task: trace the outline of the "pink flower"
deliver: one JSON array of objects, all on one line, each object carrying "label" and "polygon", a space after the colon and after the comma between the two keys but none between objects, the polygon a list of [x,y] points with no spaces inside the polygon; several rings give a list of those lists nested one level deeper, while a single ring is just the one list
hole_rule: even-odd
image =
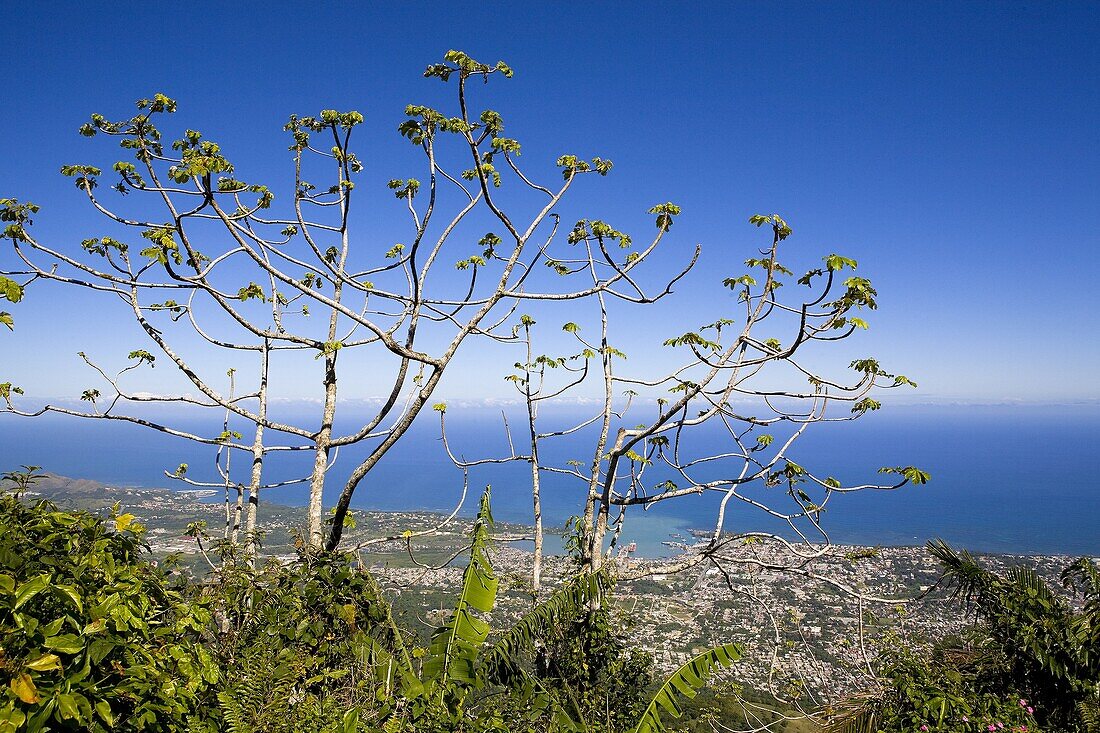
[{"label": "pink flower", "polygon": [[1025,699],[1021,699],[1020,698],[1019,703],[1022,707],[1026,707],[1027,706],[1027,702]]},{"label": "pink flower", "polygon": [[991,724],[989,725],[988,726],[988,730],[991,731],[995,731],[997,730],[995,725]]},{"label": "pink flower", "polygon": [[969,722],[969,720],[968,716],[964,715],[961,718],[963,722]]},{"label": "pink flower", "polygon": [[929,727],[925,724],[923,724],[920,726],[920,730],[923,731],[928,731]]},{"label": "pink flower", "polygon": [[1027,733],[1028,729],[1026,725],[1021,725],[1019,729],[1022,733]]},{"label": "pink flower", "polygon": [[1029,715],[1034,713],[1034,708],[1029,706],[1029,707],[1026,708]]},{"label": "pink flower", "polygon": [[997,725],[998,728],[1003,729],[1004,727],[1004,723],[1002,722],[998,722]]}]

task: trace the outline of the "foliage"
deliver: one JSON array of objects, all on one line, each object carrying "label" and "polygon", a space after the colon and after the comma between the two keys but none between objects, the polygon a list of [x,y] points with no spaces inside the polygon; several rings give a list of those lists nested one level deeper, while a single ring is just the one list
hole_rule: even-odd
[{"label": "foliage", "polygon": [[[470,560],[463,574],[462,588],[450,618],[434,632],[428,648],[416,648],[394,623],[388,605],[371,576],[345,556],[310,558],[289,568],[231,569],[218,592],[222,619],[221,663],[241,670],[219,695],[219,728],[237,731],[283,730],[346,731],[361,729],[396,731],[633,731],[640,719],[660,722],[654,711],[646,714],[646,689],[651,681],[649,657],[628,649],[620,628],[613,624],[608,602],[612,579],[605,573],[581,574],[567,580],[493,640],[489,617],[495,606],[499,582],[491,562],[492,520],[488,487],[483,495],[471,537]],[[674,690],[687,694],[702,684],[712,665],[733,661],[733,646],[707,652],[666,682],[650,706],[668,709]]]},{"label": "foliage", "polygon": [[[0,675],[0,731],[90,730],[101,731],[173,730],[185,726],[187,717],[219,678],[218,668],[209,650],[200,644],[200,633],[207,628],[211,618],[203,603],[190,603],[162,571],[147,562],[139,525],[130,514],[116,515],[110,523],[86,513],[61,511],[47,500],[28,504],[7,492],[0,496]],[[27,487],[34,478],[27,472],[8,476]]]},{"label": "foliage", "polygon": [[355,730],[357,725],[370,723],[367,715],[345,720],[344,713],[374,699],[388,686],[375,680],[386,677],[377,667],[380,658],[388,659],[404,642],[372,577],[355,566],[352,556],[334,554],[283,565],[275,562],[256,570],[241,562],[226,564],[214,585],[207,588],[219,622],[210,641],[220,665],[235,671],[218,696],[216,729],[239,731],[302,731]]},{"label": "foliage", "polygon": [[1037,721],[1046,729],[1100,731],[1095,724],[1100,704],[1100,573],[1092,559],[1080,558],[1067,566],[1062,573],[1062,583],[1083,602],[1083,608],[1078,611],[1051,589],[1030,567],[1014,567],[1001,576],[989,571],[967,552],[957,552],[941,541],[929,542],[929,551],[943,564],[945,580],[976,614],[991,644],[1003,654],[1007,662],[1004,672],[1007,681],[1035,702]]},{"label": "foliage", "polygon": [[884,687],[877,695],[853,698],[830,712],[837,718],[829,730],[833,733],[898,733],[916,731],[949,731],[953,733],[976,733],[996,730],[1033,732],[1039,729],[1027,700],[1012,689],[1007,689],[986,651],[957,643],[941,645],[931,650],[914,649],[896,641],[888,653],[883,671]]},{"label": "foliage", "polygon": [[638,722],[635,733],[658,733],[666,729],[661,717],[662,710],[673,718],[680,718],[683,712],[677,701],[677,694],[692,699],[716,668],[729,666],[740,658],[742,650],[738,644],[731,644],[710,649],[698,655],[679,668],[660,688]]},{"label": "foliage", "polygon": [[955,550],[942,541],[929,542],[929,551],[944,567],[943,582],[965,601],[968,610],[976,613],[977,621],[965,638],[943,641],[927,652],[897,644],[886,658],[883,693],[849,701],[839,710],[833,710],[835,731],[948,731],[1037,730],[1095,733],[1100,727],[1100,573],[1091,559],[1079,558],[1064,569],[1061,581],[1083,604],[1079,611],[1052,590],[1031,567],[1015,567],[1000,575],[989,570],[968,552]]},{"label": "foliage", "polygon": [[45,730],[351,733],[355,731],[592,731],[661,730],[658,708],[675,713],[676,693],[692,696],[716,664],[729,664],[738,654],[734,646],[707,651],[680,670],[650,698],[645,695],[652,682],[649,656],[628,648],[624,627],[613,618],[609,601],[613,579],[605,572],[570,577],[508,628],[495,635],[489,624],[499,584],[491,562],[492,520],[489,489],[483,495],[471,538],[471,552],[454,612],[422,649],[394,622],[390,605],[372,576],[348,554],[304,555],[296,562],[252,567],[225,544],[226,558],[209,580],[196,584],[174,583],[150,561],[137,518],[115,510],[107,520],[84,512],[66,512],[45,501],[29,503],[19,494],[34,484],[33,468],[3,476],[21,492],[0,495],[0,626],[4,638],[0,669],[6,680],[0,731]]},{"label": "foliage", "polygon": [[[68,164],[61,169],[106,217],[146,242],[133,248],[107,235],[82,240],[84,262],[39,241],[30,226],[37,206],[0,198],[4,235],[18,251],[20,275],[115,294],[124,301],[150,340],[116,376],[80,354],[108,387],[83,389],[78,406],[21,407],[21,388],[0,382],[0,410],[30,417],[52,412],[87,418],[122,420],[218,448],[216,467],[223,481],[209,481],[183,464],[168,477],[202,488],[225,486],[227,543],[235,543],[242,528],[250,549],[239,563],[230,544],[214,583],[205,585],[194,612],[213,607],[217,624],[200,625],[220,666],[234,669],[196,725],[235,730],[328,730],[338,709],[341,728],[520,729],[527,725],[608,729],[661,729],[660,710],[677,715],[677,693],[690,697],[713,668],[736,658],[734,647],[710,649],[672,677],[645,709],[649,661],[628,649],[605,604],[611,578],[601,573],[612,508],[641,507],[704,491],[755,504],[738,490],[786,485],[772,514],[829,541],[820,517],[833,492],[851,490],[792,461],[787,449],[807,424],[826,419],[826,407],[850,406],[850,420],[882,408],[871,391],[914,384],[868,358],[851,362],[856,381],[826,378],[795,364],[810,386],[777,393],[748,383],[745,375],[789,360],[804,343],[840,340],[869,324],[854,314],[877,309],[877,292],[867,278],[841,274],[857,262],[834,253],[796,282],[812,291],[800,305],[779,303],[775,292],[796,274],[778,261],[778,247],[793,231],[779,214],[752,216],[750,223],[771,232],[772,244],[744,264],[754,270],[722,281],[745,307],[743,326],[726,317],[665,340],[689,361],[658,379],[618,374],[613,367],[627,356],[608,343],[606,297],[644,305],[663,299],[697,262],[699,250],[656,290],[632,276],[637,265],[658,247],[682,210],[670,201],[649,208],[657,232],[633,252],[633,236],[597,218],[577,221],[561,247],[557,205],[579,174],[608,175],[612,162],[566,154],[557,159],[562,182],[552,190],[533,182],[516,167],[521,143],[503,136],[504,119],[491,109],[470,115],[466,82],[513,76],[506,63],[485,64],[452,50],[424,74],[457,87],[458,117],[421,105],[408,105],[399,133],[424,153],[428,176],[392,178],[386,187],[412,218],[407,244],[386,242],[375,252],[388,262],[361,270],[362,252],[349,252],[353,175],[364,170],[348,139],[364,115],[325,109],[318,116],[289,118],[295,185],[290,203],[273,208],[274,194],[264,185],[247,182],[219,146],[191,129],[167,148],[160,129],[177,104],[162,93],[138,102],[138,114],[115,122],[95,114],[80,134],[114,138],[132,159],[113,163],[118,194],[150,195],[167,210],[131,219],[114,213],[96,188],[105,168]],[[587,484],[585,504],[566,546],[584,572],[558,589],[491,645],[498,581],[492,566],[489,493],[482,498],[457,606],[426,649],[412,648],[373,580],[350,556],[336,554],[356,488],[429,404],[443,422],[448,406],[432,397],[443,373],[468,335],[519,344],[523,327],[528,356],[509,377],[527,400],[532,445],[528,456],[511,455],[532,464],[537,556],[541,549],[538,440],[568,435],[591,423],[601,425],[588,472],[566,471]],[[305,553],[295,564],[255,569],[256,511],[264,484],[264,455],[282,449],[313,450]],[[397,368],[375,417],[347,435],[334,434],[338,363],[368,344],[381,348]],[[274,422],[267,413],[268,362],[296,352],[323,359],[321,429]],[[522,300],[569,302],[598,301],[603,331],[593,337],[571,321],[562,328],[583,349],[572,356],[530,354],[532,316],[510,323]],[[226,394],[174,345],[177,327],[193,326],[212,347],[261,355],[257,391],[238,395],[232,369]],[[708,466],[742,462],[723,480],[699,482],[677,458],[682,429],[709,421],[743,425],[729,434],[739,448],[705,460]],[[539,433],[534,406],[584,381],[590,373],[604,378],[603,412],[575,428]],[[112,411],[119,404],[164,401],[226,410],[223,431],[213,438]],[[452,231],[469,231],[468,212],[487,214],[503,237],[489,232],[455,264],[464,275],[456,292],[425,295],[422,289]],[[183,375],[201,398],[130,394],[117,381],[124,373],[159,360]],[[337,450],[373,440],[341,491],[324,538],[325,473]],[[505,215],[495,190],[517,183],[550,198],[528,224]],[[652,387],[637,402],[653,399],[657,411],[632,428],[612,400],[618,384]],[[470,200],[434,235],[427,234],[440,179],[464,192]],[[528,277],[540,259],[560,276],[577,275],[585,284],[542,293]],[[319,188],[302,179],[303,161],[316,155],[337,161],[335,185]],[[447,137],[472,156],[472,168],[452,174],[440,168],[435,145]],[[417,328],[429,321],[456,327],[437,354],[424,352]],[[723,538],[724,508],[705,554],[715,564],[728,559],[734,538]],[[663,481],[657,494],[641,480],[647,465],[682,475],[685,486]],[[930,479],[920,468],[883,468],[893,488]],[[223,283],[224,264],[239,252],[256,266],[251,275]],[[798,315],[782,333],[753,336],[772,313]],[[763,398],[769,418],[730,408],[733,396]],[[749,433],[786,421],[803,426],[790,439]],[[229,455],[250,455],[248,483],[232,480]],[[235,330],[216,336],[200,329],[207,308]],[[0,276],[0,298],[16,303],[27,285]],[[547,369],[573,381],[561,389],[541,389]],[[251,441],[229,427],[231,419],[255,427]],[[181,300],[147,301],[160,289]],[[539,559],[535,559],[532,586],[539,591]],[[12,328],[11,315],[0,311],[0,324]],[[308,319],[310,305],[327,317]],[[292,443],[272,445],[272,434]]]},{"label": "foliage", "polygon": [[595,608],[576,607],[552,624],[548,624],[536,639],[538,645],[533,654],[533,673],[550,687],[561,692],[570,703],[570,708],[589,731],[615,731],[632,729],[648,702],[646,691],[652,682],[652,660],[648,654],[629,648],[604,595]]}]

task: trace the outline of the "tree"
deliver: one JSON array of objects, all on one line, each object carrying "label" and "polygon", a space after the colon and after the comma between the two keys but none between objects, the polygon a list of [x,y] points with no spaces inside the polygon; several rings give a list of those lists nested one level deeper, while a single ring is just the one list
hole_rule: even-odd
[{"label": "tree", "polygon": [[976,615],[994,653],[999,653],[1006,663],[999,673],[1003,675],[1004,683],[1031,699],[1040,725],[1048,729],[1090,731],[1100,730],[1100,570],[1091,558],[1081,557],[1068,564],[1060,575],[1063,585],[1079,604],[1077,609],[1047,585],[1032,568],[1024,566],[1013,567],[1002,575],[989,571],[968,552],[955,550],[942,541],[931,541],[928,549],[943,567],[945,581]]},{"label": "tree", "polygon": [[[643,280],[641,266],[662,244],[682,210],[670,200],[648,208],[654,228],[644,241],[592,215],[560,228],[564,200],[580,176],[609,174],[610,160],[563,155],[554,162],[561,179],[545,185],[519,167],[520,142],[504,135],[504,118],[495,110],[471,111],[469,82],[513,75],[504,62],[489,66],[453,50],[424,75],[455,86],[454,114],[411,104],[398,131],[423,155],[427,179],[391,178],[386,185],[410,217],[407,241],[364,251],[353,238],[354,179],[366,166],[349,145],[362,114],[332,110],[288,120],[294,175],[293,201],[280,213],[270,187],[242,180],[219,146],[189,129],[166,151],[157,124],[177,107],[164,94],[140,101],[138,116],[115,122],[96,114],[81,133],[116,137],[138,161],[117,161],[115,191],[154,198],[161,215],[115,213],[96,194],[101,168],[69,165],[62,170],[119,231],[137,231],[149,244],[137,253],[113,235],[87,239],[75,255],[40,241],[30,231],[38,207],[6,198],[0,207],[16,264],[2,274],[20,290],[44,280],[114,295],[125,303],[154,349],[129,352],[135,368],[166,358],[202,397],[141,395],[123,384],[86,358],[113,393],[107,400],[93,387],[82,395],[94,408],[86,411],[53,405],[26,408],[15,385],[0,393],[8,411],[22,415],[58,412],[89,418],[125,420],[217,447],[223,454],[216,480],[181,479],[226,487],[228,537],[244,512],[245,537],[255,538],[255,508],[264,486],[264,459],[277,450],[312,454],[305,542],[311,553],[338,550],[348,509],[358,488],[429,404],[438,414],[447,451],[459,468],[519,461],[529,464],[535,537],[534,588],[540,591],[543,547],[542,484],[546,474],[578,481],[583,493],[569,540],[585,573],[605,570],[632,512],[706,493],[721,497],[709,537],[659,571],[713,570],[727,581],[740,569],[786,572],[831,585],[863,602],[875,600],[814,567],[830,549],[827,513],[836,494],[924,484],[930,476],[915,466],[884,466],[889,482],[842,484],[824,468],[797,461],[796,443],[812,425],[860,419],[881,408],[880,391],[916,385],[870,357],[854,359],[846,376],[813,367],[813,349],[850,338],[869,325],[863,316],[877,308],[877,292],[852,259],[833,252],[798,278],[779,256],[793,229],[779,214],[754,214],[748,222],[768,234],[762,248],[744,262],[749,271],[721,273],[721,293],[736,297],[738,313],[721,312],[653,344],[671,351],[678,364],[663,373],[630,373],[614,340],[616,312],[611,303],[642,309],[667,296],[699,259],[699,247],[674,271],[655,274],[656,287]],[[525,408],[525,450],[467,460],[446,433],[447,404],[432,399],[443,376],[467,341],[503,343],[524,350],[508,378]],[[271,362],[312,354],[318,363],[318,421],[308,426],[275,420],[267,409]],[[347,434],[336,434],[337,374],[359,350],[378,356],[369,376],[387,395],[372,417]],[[119,404],[167,401],[214,410],[253,427],[251,445],[223,418],[218,436],[198,435],[118,411]],[[228,392],[172,345],[177,329],[191,329],[211,348],[254,357],[229,375]],[[327,472],[339,450],[359,445],[368,449],[341,490],[326,534],[322,512]],[[542,408],[591,386],[599,397],[597,410],[579,422],[548,426]],[[728,524],[728,508],[741,502],[786,525],[786,533]],[[542,448],[567,437],[589,436],[584,456],[560,466]],[[543,353],[544,326],[557,315],[569,318],[555,335],[572,341],[560,356]],[[235,452],[252,456],[248,481],[234,481],[228,457]],[[457,247],[461,285],[435,277]],[[716,450],[695,438],[707,429],[721,430],[725,444]],[[328,167],[330,186],[310,184],[319,161]],[[238,485],[236,508],[228,497]]]},{"label": "tree", "polygon": [[[589,340],[575,321],[561,327],[575,339],[579,353],[557,356],[538,355],[532,344],[535,321],[525,315],[521,320],[527,358],[506,378],[514,384],[526,409],[528,450],[502,457],[464,460],[451,450],[442,413],[441,431],[453,463],[464,470],[478,465],[525,461],[532,465],[532,491],[536,524],[534,584],[538,588],[541,546],[540,472],[551,472],[583,483],[588,496],[574,526],[583,567],[595,572],[613,552],[631,507],[643,507],[706,493],[722,495],[710,541],[679,558],[670,570],[683,570],[700,564],[761,563],[744,550],[746,542],[767,540],[782,545],[800,569],[827,552],[830,539],[822,517],[832,496],[847,492],[897,489],[909,483],[926,484],[930,475],[914,466],[884,467],[878,472],[898,477],[893,483],[844,485],[820,470],[805,468],[791,457],[796,442],[812,424],[856,420],[882,407],[873,390],[916,385],[907,376],[888,373],[874,357],[851,361],[855,377],[848,381],[823,374],[801,359],[808,345],[842,340],[869,326],[858,311],[877,309],[877,292],[866,278],[843,273],[858,266],[852,259],[831,253],[797,280],[810,294],[786,304],[777,295],[793,272],[778,260],[780,246],[793,232],[780,215],[756,215],[749,223],[770,230],[770,244],[745,262],[751,273],[726,277],[721,284],[735,292],[745,312],[738,319],[724,317],[662,342],[687,354],[676,369],[660,375],[622,375],[615,362],[627,356],[610,345],[606,296],[631,297],[614,291],[597,293],[597,335]],[[600,381],[601,407],[595,414],[570,425],[538,428],[540,405],[566,397],[591,378]],[[608,253],[608,243],[629,241],[629,236],[598,221],[580,220],[569,237],[585,246],[579,259],[561,266],[587,271],[598,283],[597,262]],[[787,524],[801,549],[782,536],[749,528],[727,531],[726,510],[731,501],[744,502]],[[541,444],[595,429],[588,460],[553,466],[539,460]],[[717,453],[697,450],[691,440],[707,426],[721,428],[729,449]],[[656,208],[658,228],[668,229],[679,208],[669,203]],[[786,341],[760,335],[761,329],[790,328]],[[786,434],[778,438],[772,431],[787,426]],[[615,400],[619,388],[626,388],[623,401]]]},{"label": "tree", "polygon": [[[114,193],[152,199],[132,214],[114,210],[98,193],[102,168],[81,164],[61,167],[112,227],[112,234],[83,239],[79,250],[38,240],[31,227],[40,207],[10,198],[0,200],[0,214],[15,262],[0,282],[5,299],[17,301],[27,285],[48,281],[119,297],[152,344],[128,353],[132,364],[115,374],[82,355],[112,394],[90,387],[82,395],[90,410],[54,405],[23,408],[14,399],[22,391],[6,382],[1,396],[8,412],[29,417],[53,412],[91,419],[123,420],[224,451],[218,480],[198,483],[238,488],[238,508],[247,494],[245,534],[253,541],[260,491],[274,484],[263,480],[263,459],[277,450],[312,453],[306,535],[313,552],[336,549],[355,490],[425,408],[460,347],[471,338],[518,342],[506,323],[521,301],[573,302],[611,292],[616,283],[633,283],[632,273],[657,249],[678,209],[669,203],[656,206],[657,232],[646,248],[615,259],[605,252],[608,274],[582,286],[537,292],[536,265],[556,262],[559,205],[579,176],[609,174],[611,161],[563,155],[556,161],[561,180],[546,187],[533,181],[518,167],[519,141],[504,136],[503,116],[492,110],[472,111],[467,100],[470,80],[513,76],[506,63],[485,64],[452,50],[424,76],[455,84],[458,104],[452,116],[423,105],[408,105],[399,132],[423,154],[427,180],[394,177],[386,185],[409,214],[409,241],[379,248],[357,241],[350,222],[356,175],[366,167],[349,144],[363,114],[324,109],[318,116],[289,117],[294,186],[289,205],[280,210],[269,186],[243,180],[219,145],[190,129],[167,147],[159,127],[176,109],[176,101],[162,94],[138,101],[138,114],[116,122],[96,113],[80,130],[81,135],[114,137],[132,157],[113,163]],[[308,426],[274,420],[267,408],[270,361],[311,353],[320,364],[318,422]],[[338,403],[338,368],[352,351],[369,349],[387,366],[368,375],[387,395],[372,417],[347,435],[333,432]],[[217,410],[254,426],[251,445],[227,424],[219,435],[201,435],[122,411],[125,406],[153,402]],[[204,367],[204,354],[187,355],[173,344],[189,329],[211,349],[237,355],[248,365],[234,369],[241,384],[252,369],[245,393],[221,389]],[[133,369],[152,365],[166,358],[199,395],[145,395],[127,388],[118,378]],[[369,448],[342,488],[326,535],[322,511],[326,473],[337,451],[362,443]],[[456,248],[463,256],[454,265],[469,276],[464,285],[449,288],[432,275]],[[496,195],[508,175],[510,184],[535,196],[508,213]],[[252,456],[248,480],[233,481],[229,457],[234,451]],[[466,230],[481,213],[495,228],[471,244]],[[234,538],[242,509],[228,510],[227,533]],[[319,187],[305,180],[323,172],[333,182]],[[147,241],[141,249],[123,241],[135,233]],[[670,292],[665,291],[637,299],[649,303]],[[443,154],[452,142],[460,155]],[[553,267],[563,278],[573,273]]]},{"label": "tree", "polygon": [[[233,731],[268,730],[293,718],[298,731],[311,724],[315,711],[334,710],[325,704],[341,697],[344,731],[366,722],[375,731],[507,731],[506,716],[515,715],[519,730],[659,733],[669,718],[680,718],[679,698],[692,698],[716,668],[729,666],[741,656],[736,643],[708,649],[674,672],[649,699],[647,663],[626,652],[624,641],[607,622],[607,605],[612,579],[604,572],[579,574],[569,579],[493,639],[489,638],[499,583],[492,561],[493,516],[485,488],[471,534],[470,556],[452,614],[432,635],[428,648],[408,648],[369,572],[351,567],[350,557],[334,553],[320,558],[315,572],[275,569],[275,584],[249,570],[230,588],[253,596],[253,606],[229,601],[231,635],[221,645],[242,657],[223,662],[243,664],[248,673],[219,695],[222,716]],[[271,680],[305,700],[306,711],[284,709],[287,693],[272,695]]]}]

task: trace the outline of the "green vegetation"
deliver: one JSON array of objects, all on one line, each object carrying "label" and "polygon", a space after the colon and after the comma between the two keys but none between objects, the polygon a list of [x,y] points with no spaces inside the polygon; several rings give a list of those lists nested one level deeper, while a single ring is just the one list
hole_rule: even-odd
[{"label": "green vegetation", "polygon": [[[205,582],[196,583],[151,564],[139,522],[116,509],[109,520],[88,513],[62,511],[48,501],[25,502],[18,491],[0,496],[0,614],[4,697],[0,730],[191,731],[391,731],[621,731],[656,732],[680,713],[678,699],[693,697],[716,666],[730,665],[741,653],[735,644],[702,653],[648,695],[653,684],[648,657],[630,649],[610,618],[611,577],[605,573],[577,575],[541,601],[509,629],[494,634],[489,622],[499,584],[490,557],[493,523],[486,489],[471,537],[470,559],[455,608],[425,648],[395,623],[388,602],[370,574],[347,555],[304,556],[296,563],[253,568],[244,562],[227,562]],[[34,483],[31,470],[5,476],[23,490]]]},{"label": "green vegetation", "polygon": [[1057,594],[1029,567],[1014,567],[1002,575],[987,570],[970,553],[957,551],[941,541],[929,542],[929,551],[944,567],[944,580],[976,615],[978,620],[965,636],[940,641],[930,650],[916,650],[898,642],[887,658],[882,692],[848,702],[833,728],[837,731],[1021,731],[1059,731],[1089,733],[1100,731],[1100,572],[1092,560],[1081,557],[1064,568],[1061,582],[1080,604],[1079,610]]},{"label": "green vegetation", "polygon": [[[30,470],[3,476],[16,490],[0,497],[0,731],[333,731],[591,731],[600,733],[709,730],[747,720],[789,733],[818,730],[816,722],[761,694],[726,683],[695,697],[716,668],[732,665],[743,652],[736,644],[703,651],[664,682],[654,679],[650,657],[631,647],[611,599],[613,579],[607,572],[578,574],[562,583],[506,629],[492,626],[500,582],[491,558],[494,527],[487,490],[471,532],[468,563],[452,611],[427,640],[395,620],[390,599],[355,557],[336,553],[253,567],[225,544],[223,561],[206,579],[194,580],[171,563],[153,563],[140,522],[115,506],[99,516],[21,497],[37,476]],[[1095,733],[1100,695],[1100,572],[1087,558],[1072,562],[1061,575],[1069,601],[1024,567],[993,574],[968,554],[935,542],[929,548],[945,569],[945,579],[979,619],[964,634],[941,640],[929,648],[896,637],[880,660],[880,688],[825,710],[834,731],[997,731]]]},{"label": "green vegetation", "polygon": [[[206,599],[190,597],[162,571],[149,563],[141,541],[141,528],[130,514],[116,514],[111,524],[89,514],[58,511],[51,503],[23,504],[16,495],[0,495],[0,671],[4,682],[0,702],[0,731],[85,730],[181,730],[222,677],[209,646],[201,643],[212,622]],[[6,476],[26,486],[31,476],[25,473]]]}]

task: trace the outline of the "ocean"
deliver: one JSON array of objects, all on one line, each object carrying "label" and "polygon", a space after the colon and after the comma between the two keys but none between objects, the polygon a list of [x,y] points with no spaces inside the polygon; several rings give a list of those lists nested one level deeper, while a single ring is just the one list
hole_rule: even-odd
[{"label": "ocean", "polygon": [[[1100,409],[1095,405],[939,405],[890,406],[854,422],[815,425],[799,440],[789,457],[820,476],[834,476],[846,483],[882,481],[876,471],[879,466],[916,465],[933,476],[928,485],[834,496],[821,519],[835,543],[867,545],[918,545],[937,537],[976,551],[1030,554],[1100,555],[1100,475],[1095,462],[1100,455]],[[0,472],[31,463],[54,473],[122,486],[184,488],[163,475],[185,461],[192,479],[213,478],[213,451],[132,425],[57,416],[28,419],[0,413]],[[424,415],[359,487],[353,506],[358,509],[451,511],[461,492],[462,474],[449,461],[440,442],[437,414]],[[668,553],[667,541],[712,527],[718,496],[693,496],[662,503],[645,513],[632,508],[622,539],[637,542],[642,557]],[[493,510],[499,520],[530,523],[531,502],[528,465],[517,463],[470,470],[470,493],[463,510],[467,515],[476,508],[478,492],[488,483],[493,484]],[[454,407],[446,414],[451,448],[469,459],[507,455],[508,449],[499,409]],[[544,519],[548,530],[562,526],[570,515],[581,513],[584,486],[548,473],[543,478]],[[730,509],[725,529],[783,531],[784,527],[752,506],[741,504]],[[591,461],[585,433],[544,446],[544,459],[560,466],[570,459]],[[306,455],[269,460],[267,480],[282,480],[305,473]],[[331,473],[326,498],[332,502],[362,451],[341,454]],[[304,486],[269,490],[263,500],[293,505],[306,503]],[[221,432],[220,420],[212,415],[203,422],[187,417],[182,424],[212,436]],[[693,437],[701,453],[722,448],[721,436],[712,431]],[[563,408],[546,414],[545,426],[559,426],[578,416]],[[510,420],[519,451],[524,424],[514,417]],[[337,428],[350,429],[356,422],[352,407]],[[242,454],[235,459],[245,477],[249,460]],[[775,501],[776,494],[756,493],[765,500]]]}]

